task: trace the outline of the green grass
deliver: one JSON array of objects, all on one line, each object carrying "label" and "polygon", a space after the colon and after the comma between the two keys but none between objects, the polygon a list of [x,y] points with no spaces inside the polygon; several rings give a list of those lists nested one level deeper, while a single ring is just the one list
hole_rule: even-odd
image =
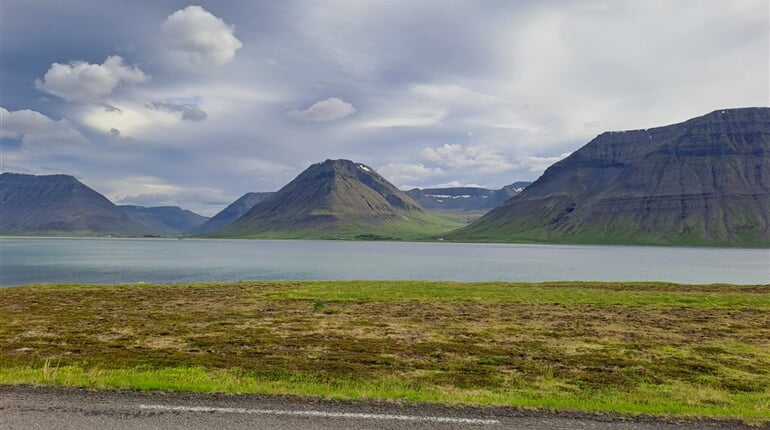
[{"label": "green grass", "polygon": [[208,237],[239,238],[250,239],[292,239],[355,240],[363,238],[376,238],[380,240],[424,240],[428,237],[445,233],[465,225],[455,217],[442,214],[430,213],[422,213],[414,215],[403,214],[404,219],[399,221],[394,220],[378,222],[379,223],[347,221],[324,225],[317,228],[301,227],[283,227],[255,232],[245,229],[204,235]]},{"label": "green grass", "polygon": [[649,283],[550,283],[536,284],[360,281],[328,282],[251,282],[200,285],[46,286],[0,288],[0,383],[241,393],[290,394],[346,399],[376,398],[463,404],[479,404],[642,414],[735,418],[754,423],[770,423],[770,286],[688,285]]},{"label": "green grass", "polygon": [[646,306],[731,307],[750,307],[760,309],[770,309],[770,289],[751,286],[746,287],[726,285],[693,286],[659,283],[601,283],[579,282],[525,283],[464,283],[420,281],[349,281],[343,282],[315,281],[286,287],[266,293],[269,298],[281,300],[310,300],[321,296],[325,300],[342,301],[393,302],[407,300],[414,300],[435,302],[468,301],[491,303],[516,303],[573,305],[578,304]]}]

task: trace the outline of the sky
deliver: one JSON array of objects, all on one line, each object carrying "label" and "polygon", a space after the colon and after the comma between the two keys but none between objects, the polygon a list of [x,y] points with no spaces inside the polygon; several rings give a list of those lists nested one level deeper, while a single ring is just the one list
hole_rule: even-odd
[{"label": "sky", "polygon": [[548,166],[570,154],[604,131],[639,129],[676,123],[720,109],[770,105],[770,3],[766,0],[614,0],[610,1],[488,0],[284,0],[280,1],[72,0],[0,0],[0,170],[6,172],[72,175],[118,204],[178,206],[211,216],[246,192],[278,190],[311,164],[329,159],[346,158],[371,166],[400,189],[452,186],[479,186],[496,189],[513,182],[538,178]]}]

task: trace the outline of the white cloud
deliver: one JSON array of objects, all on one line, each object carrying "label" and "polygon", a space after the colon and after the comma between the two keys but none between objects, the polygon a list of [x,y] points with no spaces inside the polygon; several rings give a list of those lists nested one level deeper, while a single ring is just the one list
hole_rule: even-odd
[{"label": "white cloud", "polygon": [[180,122],[178,115],[174,112],[149,109],[145,106],[129,101],[114,102],[109,108],[92,105],[82,107],[78,113],[78,121],[89,128],[109,135],[113,129],[119,130],[121,136],[144,139],[157,135],[161,130],[175,128]]},{"label": "white cloud", "polygon": [[194,66],[209,65],[220,65],[228,63],[234,59],[236,51],[242,48],[243,44],[234,34],[234,27],[229,25],[200,6],[189,6],[184,9],[176,11],[163,22],[161,30],[169,45],[172,49],[182,54],[187,61]]},{"label": "white cloud", "polygon": [[418,182],[424,179],[439,176],[444,174],[443,169],[436,167],[428,167],[421,163],[390,163],[377,169],[378,172],[389,181],[403,187],[402,184],[409,183]]},{"label": "white cloud", "polygon": [[315,103],[305,110],[293,110],[288,112],[289,115],[299,120],[319,122],[327,122],[337,120],[354,114],[357,111],[353,105],[345,101],[335,97],[331,97]]},{"label": "white cloud", "polygon": [[482,169],[487,172],[499,172],[509,170],[515,167],[503,155],[495,152],[489,148],[478,146],[471,146],[465,147],[459,144],[445,144],[438,148],[426,148],[419,153],[424,159],[433,163],[453,168],[467,168]]},{"label": "white cloud", "polygon": [[101,192],[116,204],[126,204],[146,206],[177,206],[193,210],[202,215],[210,215],[234,200],[227,197],[222,190],[209,187],[194,187],[173,185],[160,178],[152,176],[130,176],[100,182],[94,181],[94,188]]},{"label": "white cloud", "polygon": [[518,159],[518,167],[523,168],[532,173],[542,174],[546,169],[555,163],[569,156],[572,152],[567,152],[559,156],[553,157],[525,156]]},{"label": "white cloud", "polygon": [[98,99],[110,95],[117,86],[122,83],[140,83],[149,80],[148,76],[138,67],[124,65],[123,60],[120,56],[108,56],[103,64],[91,64],[81,61],[77,61],[67,64],[53,63],[42,79],[35,80],[36,89],[61,97],[69,101],[84,101]]},{"label": "white cloud", "polygon": [[420,109],[402,109],[397,113],[391,115],[378,117],[364,122],[359,125],[363,128],[384,128],[407,127],[422,127],[431,126],[439,123],[444,116],[446,112],[437,110],[426,108]]},{"label": "white cloud", "polygon": [[455,116],[458,113],[469,109],[482,108],[492,110],[500,110],[499,101],[493,97],[473,91],[461,85],[432,83],[434,84],[415,84],[407,86],[403,91],[381,97],[373,102],[374,115],[369,119],[361,123],[359,127],[366,128],[425,127],[440,125],[446,117],[453,115],[453,124],[460,122],[467,122],[468,118]]},{"label": "white cloud", "polygon": [[41,144],[64,143],[87,143],[86,138],[65,119],[56,121],[36,111],[30,110],[8,111],[0,106],[0,138],[21,139],[22,143],[36,145]]},{"label": "white cloud", "polygon": [[458,188],[462,187],[475,188],[486,188],[476,183],[470,183],[462,182],[457,180],[453,180],[445,183],[438,184],[433,187],[425,187],[428,188]]}]

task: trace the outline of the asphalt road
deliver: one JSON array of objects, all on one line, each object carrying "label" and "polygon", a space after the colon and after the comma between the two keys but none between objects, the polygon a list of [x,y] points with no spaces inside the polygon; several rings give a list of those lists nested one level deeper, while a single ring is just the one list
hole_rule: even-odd
[{"label": "asphalt road", "polygon": [[307,429],[333,430],[392,429],[426,430],[451,429],[514,429],[659,430],[733,429],[748,428],[735,423],[703,421],[682,423],[669,422],[647,418],[623,419],[606,415],[557,414],[508,408],[460,408],[380,402],[343,402],[246,395],[219,395],[116,391],[98,391],[0,386],[0,430],[49,429],[134,429],[138,430],[159,429],[215,429],[284,430]]}]

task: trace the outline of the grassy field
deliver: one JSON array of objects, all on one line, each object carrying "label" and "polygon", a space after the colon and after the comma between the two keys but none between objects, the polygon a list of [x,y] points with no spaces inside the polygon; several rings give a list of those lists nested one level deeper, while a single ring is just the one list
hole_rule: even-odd
[{"label": "grassy field", "polygon": [[537,284],[361,281],[357,282],[284,282],[157,286],[36,286],[0,288],[0,383],[200,391],[296,394],[352,399],[375,398],[451,403],[464,403],[643,414],[736,418],[752,423],[770,423],[770,286],[577,283]]}]

